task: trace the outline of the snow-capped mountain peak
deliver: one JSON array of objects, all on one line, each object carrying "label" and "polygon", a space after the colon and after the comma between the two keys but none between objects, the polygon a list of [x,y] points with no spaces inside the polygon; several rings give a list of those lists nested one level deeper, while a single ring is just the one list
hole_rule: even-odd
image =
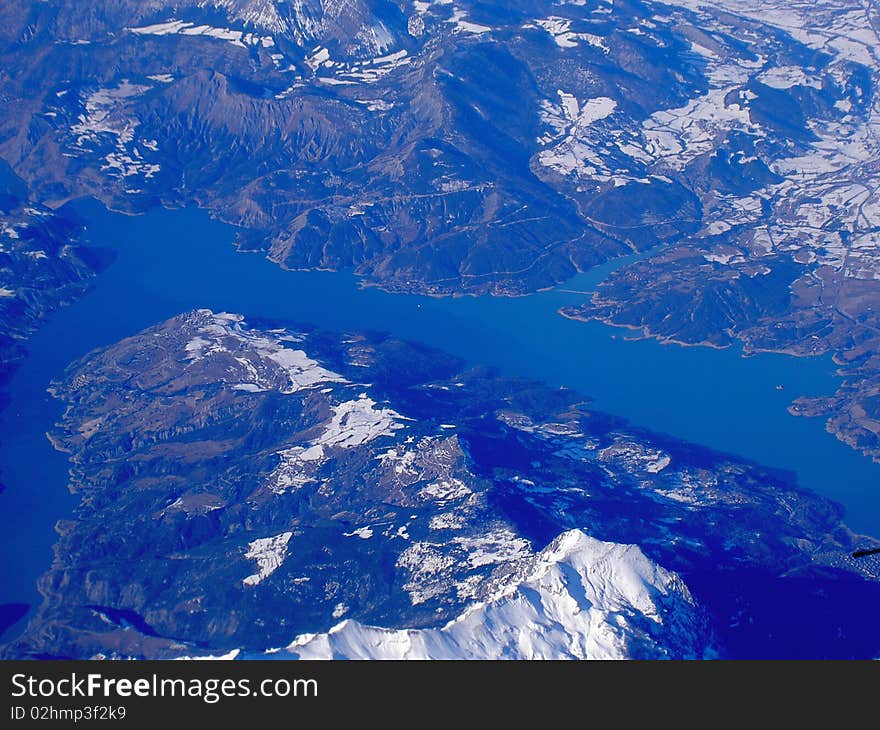
[{"label": "snow-capped mountain peak", "polygon": [[648,559],[638,546],[599,541],[578,529],[562,533],[544,550],[522,561],[515,571],[500,579],[490,594],[441,628],[398,630],[367,626],[353,620],[340,622],[326,633],[301,635],[285,650],[298,658],[409,659],[559,659],[564,658],[601,659],[685,657],[704,656],[710,649],[700,612],[681,578]]}]

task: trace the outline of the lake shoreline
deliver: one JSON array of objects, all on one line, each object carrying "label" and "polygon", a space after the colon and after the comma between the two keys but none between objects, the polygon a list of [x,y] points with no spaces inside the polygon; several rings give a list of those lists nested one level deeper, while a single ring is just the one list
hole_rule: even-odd
[{"label": "lake shoreline", "polygon": [[331,332],[378,331],[449,353],[471,366],[486,365],[504,374],[571,389],[590,400],[590,410],[618,417],[637,428],[739,457],[762,466],[791,472],[798,488],[842,504],[850,530],[859,535],[880,534],[880,497],[870,487],[880,481],[880,468],[829,435],[815,420],[796,418],[787,412],[788,400],[774,388],[785,381],[787,393],[825,395],[833,392],[838,377],[824,360],[760,354],[746,359],[730,349],[663,347],[657,341],[617,338],[612,327],[596,322],[578,322],[557,314],[559,309],[579,300],[607,274],[610,265],[624,265],[626,257],[590,270],[553,289],[523,297],[474,296],[456,298],[390,294],[362,285],[353,272],[289,272],[268,261],[262,252],[239,252],[234,244],[236,229],[195,208],[157,209],[138,215],[112,213],[95,200],[74,203],[87,224],[82,244],[115,251],[117,257],[76,302],[51,313],[26,342],[27,355],[1,389],[10,400],[0,412],[0,456],[7,489],[0,494],[5,540],[1,552],[18,569],[9,577],[0,603],[36,603],[35,580],[51,559],[56,523],[76,507],[68,489],[68,462],[45,438],[60,414],[59,405],[46,391],[70,363],[179,313],[200,308],[243,313],[246,317],[289,321]]}]

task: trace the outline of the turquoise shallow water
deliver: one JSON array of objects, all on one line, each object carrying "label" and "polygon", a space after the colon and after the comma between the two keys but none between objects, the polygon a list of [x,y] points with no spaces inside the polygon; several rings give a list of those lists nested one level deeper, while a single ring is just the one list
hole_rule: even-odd
[{"label": "turquoise shallow water", "polygon": [[610,272],[610,265],[581,275],[557,289],[521,298],[467,297],[438,299],[362,289],[353,273],[285,272],[258,254],[238,253],[231,244],[235,230],[196,210],[156,210],[138,218],[112,214],[90,201],[75,204],[89,223],[88,241],[117,250],[117,259],[80,301],[54,314],[28,343],[28,356],[7,386],[10,406],[0,414],[0,477],[8,488],[0,496],[0,603],[37,602],[35,581],[50,563],[55,521],[69,515],[76,501],[66,492],[67,464],[65,456],[53,451],[45,436],[60,414],[59,404],[46,395],[46,387],[72,360],[188,309],[204,307],[334,329],[379,330],[446,350],[473,364],[495,365],[503,374],[526,376],[579,391],[592,399],[595,408],[629,419],[634,424],[792,471],[799,484],[843,503],[850,527],[880,536],[880,468],[827,434],[821,420],[791,417],[785,409],[797,394],[830,394],[838,381],[830,358],[806,359],[764,354],[743,359],[735,349],[687,348],[627,339],[631,333],[596,323],[573,322],[556,314],[559,307],[584,300],[582,295]]}]

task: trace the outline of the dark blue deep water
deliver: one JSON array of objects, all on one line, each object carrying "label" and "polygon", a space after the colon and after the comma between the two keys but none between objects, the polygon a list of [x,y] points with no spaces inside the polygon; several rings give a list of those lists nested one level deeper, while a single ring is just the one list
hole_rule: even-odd
[{"label": "dark blue deep water", "polygon": [[[53,451],[45,435],[60,415],[60,405],[46,394],[46,387],[71,361],[180,312],[203,307],[302,323],[325,329],[379,330],[443,349],[472,363],[494,365],[504,374],[526,376],[579,391],[592,399],[596,408],[629,419],[634,424],[792,471],[799,484],[843,503],[851,528],[880,536],[880,468],[825,432],[822,420],[792,417],[785,409],[796,395],[831,394],[837,381],[830,358],[802,359],[775,354],[743,358],[738,351],[668,346],[651,341],[627,341],[628,331],[567,320],[556,313],[559,307],[576,302],[612,269],[608,266],[577,277],[558,289],[520,298],[470,297],[443,299],[388,294],[361,287],[352,273],[286,272],[257,254],[235,252],[232,242],[235,230],[196,210],[158,210],[136,217],[111,214],[94,202],[78,202],[75,207],[88,223],[87,243],[116,250],[117,258],[79,302],[54,314],[28,342],[28,356],[6,387],[11,402],[0,415],[0,479],[8,487],[0,496],[0,604],[37,603],[36,579],[50,564],[55,521],[70,515],[76,500],[66,490],[67,466],[65,455]],[[22,609],[11,607],[12,622]]]}]

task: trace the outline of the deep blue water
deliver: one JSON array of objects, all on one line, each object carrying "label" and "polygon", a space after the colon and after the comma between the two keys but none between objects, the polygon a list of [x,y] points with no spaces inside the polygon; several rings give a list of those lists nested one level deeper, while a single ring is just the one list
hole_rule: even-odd
[{"label": "deep blue water", "polygon": [[596,323],[573,322],[556,314],[559,307],[578,301],[613,268],[606,266],[571,280],[558,289],[520,298],[469,297],[438,299],[362,289],[352,273],[286,272],[257,254],[237,253],[231,243],[235,230],[196,210],[156,210],[138,218],[109,213],[94,202],[80,202],[75,205],[89,223],[88,242],[118,250],[117,259],[79,302],[54,314],[28,342],[28,356],[6,388],[11,403],[0,415],[0,478],[8,487],[0,497],[0,604],[38,602],[35,580],[50,565],[55,520],[69,516],[76,500],[66,491],[67,460],[52,449],[45,435],[60,415],[60,405],[46,394],[46,386],[73,360],[182,311],[203,307],[336,329],[379,330],[446,350],[474,364],[492,364],[504,374],[526,376],[576,390],[593,399],[594,407],[628,419],[635,424],[795,472],[799,484],[843,503],[849,525],[859,531],[880,536],[880,468],[825,432],[822,420],[791,417],[785,409],[796,395],[830,394],[838,382],[830,358],[806,359],[764,354],[743,359],[735,349],[717,350],[662,345],[652,341],[628,341],[628,332]]}]

